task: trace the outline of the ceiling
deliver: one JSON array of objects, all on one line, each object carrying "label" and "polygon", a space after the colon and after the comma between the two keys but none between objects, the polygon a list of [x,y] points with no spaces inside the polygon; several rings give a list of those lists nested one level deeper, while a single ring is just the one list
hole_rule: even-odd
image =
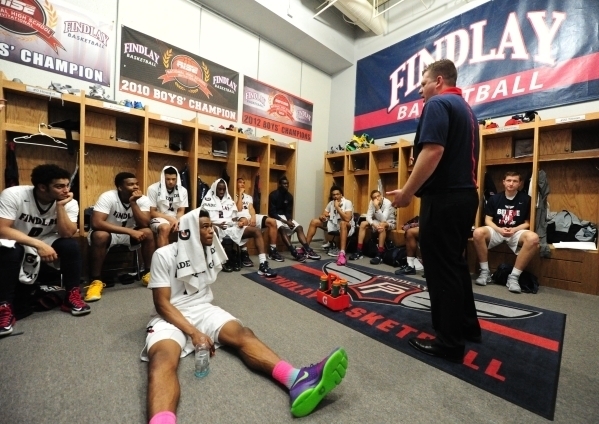
[{"label": "ceiling", "polygon": [[[316,19],[311,18],[317,11],[317,6],[323,2],[312,0],[302,0],[293,3],[293,18],[282,17],[256,1],[252,0],[190,0],[235,23],[326,73],[332,75],[346,69],[354,64],[353,43],[355,28],[344,22],[341,13],[333,7],[326,11]],[[344,49],[335,48],[334,43],[342,43],[347,44]],[[331,36],[326,36],[326,31],[331,32]]]}]

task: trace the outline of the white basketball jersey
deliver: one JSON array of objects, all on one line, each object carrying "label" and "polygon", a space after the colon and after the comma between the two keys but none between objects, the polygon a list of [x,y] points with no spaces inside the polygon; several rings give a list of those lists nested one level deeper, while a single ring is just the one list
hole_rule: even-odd
[{"label": "white basketball jersey", "polygon": [[[33,186],[16,186],[5,189],[0,195],[0,218],[14,220],[13,228],[31,237],[40,239],[49,234],[56,233],[56,203],[55,201],[50,204],[41,204],[35,199]],[[65,209],[69,218],[73,222],[77,222],[79,210],[78,202],[74,199],[65,204]]]},{"label": "white basketball jersey", "polygon": [[[94,206],[94,210],[108,215],[106,221],[107,222],[114,225],[118,225],[127,228],[135,228],[136,225],[130,203],[123,203],[119,198],[117,190],[110,190],[102,194]],[[145,196],[143,196],[136,201],[142,212],[150,212],[150,200]]]}]

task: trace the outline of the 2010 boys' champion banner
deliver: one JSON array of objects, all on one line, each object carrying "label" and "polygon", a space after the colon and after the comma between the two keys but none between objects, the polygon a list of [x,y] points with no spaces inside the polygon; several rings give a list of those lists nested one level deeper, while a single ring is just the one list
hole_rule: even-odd
[{"label": "2010 boys' champion banner", "polygon": [[243,113],[243,123],[304,141],[311,141],[312,129],[313,104],[293,95],[260,82],[245,75],[244,80]]},{"label": "2010 boys' champion banner", "polygon": [[458,69],[458,85],[479,119],[507,115],[599,99],[599,2],[578,0],[529,0],[525,1],[492,1],[358,61],[357,69],[354,132],[359,133],[365,132],[377,139],[415,131],[423,105],[419,93],[422,69],[429,63],[444,58],[453,60]]},{"label": "2010 boys' champion banner", "polygon": [[237,118],[239,73],[130,28],[123,26],[121,38],[121,66],[119,90],[148,98],[164,103],[235,122]]},{"label": "2010 boys' champion banner", "polygon": [[23,65],[106,86],[110,86],[110,76],[113,38],[113,24],[72,5],[58,0],[0,0],[0,58],[9,61]]}]

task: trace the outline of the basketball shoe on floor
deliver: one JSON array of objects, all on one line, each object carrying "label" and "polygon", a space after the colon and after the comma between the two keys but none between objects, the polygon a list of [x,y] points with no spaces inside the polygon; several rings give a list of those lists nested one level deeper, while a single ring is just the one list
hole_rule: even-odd
[{"label": "basketball shoe on floor", "polygon": [[284,259],[276,249],[271,247],[270,246],[268,254],[268,258],[269,260],[273,260],[279,262],[284,262]]},{"label": "basketball shoe on floor", "polygon": [[351,254],[349,258],[349,260],[358,260],[363,258],[364,257],[363,253],[359,250],[357,250],[357,251]]},{"label": "basketball shoe on floor", "polygon": [[320,362],[316,364],[301,368],[296,380],[290,389],[291,407],[291,412],[294,417],[302,417],[311,413],[325,396],[340,383],[345,376],[348,365],[348,359],[346,351],[342,348],[338,348]]},{"label": "basketball shoe on floor", "polygon": [[319,260],[321,259],[321,256],[315,253],[313,249],[310,248],[310,249],[305,252],[306,255],[308,259]]},{"label": "basketball shoe on floor", "polygon": [[510,292],[517,293],[521,293],[521,288],[518,281],[518,278],[512,275],[508,275],[506,286]]},{"label": "basketball shoe on floor", "polygon": [[5,302],[0,304],[0,336],[5,336],[9,335],[13,333],[13,326],[16,321],[16,319],[12,311],[12,308],[10,304]]},{"label": "basketball shoe on floor", "polygon": [[394,272],[397,275],[414,275],[416,274],[416,270],[415,267],[412,267],[408,265],[404,265],[400,267]]},{"label": "basketball shoe on floor", "polygon": [[143,286],[147,286],[149,284],[151,276],[150,277],[150,272],[148,272],[142,276],[141,279],[141,283],[142,281]]},{"label": "basketball shoe on floor", "polygon": [[86,302],[90,302],[97,301],[101,299],[102,292],[104,287],[106,286],[102,281],[98,280],[94,280],[90,285],[86,287],[88,289],[86,295],[84,299]]},{"label": "basketball shoe on floor", "polygon": [[243,267],[253,267],[254,265],[250,258],[249,253],[247,250],[242,250],[241,253],[241,262]]},{"label": "basketball shoe on floor", "polygon": [[266,277],[267,278],[272,278],[277,276],[277,273],[272,270],[268,265],[268,261],[264,261],[264,262],[260,264],[258,272],[258,274]]},{"label": "basketball shoe on floor", "polygon": [[487,270],[481,270],[479,277],[476,279],[475,284],[479,285],[480,286],[485,286],[490,283],[491,283],[492,279],[491,277],[490,270],[486,269]]},{"label": "basketball shoe on floor", "polygon": [[299,251],[295,249],[294,248],[291,252],[291,253],[295,260],[301,263],[305,262],[306,260],[306,256],[304,253]]},{"label": "basketball shoe on floor", "polygon": [[345,252],[339,252],[337,258],[336,265],[341,266],[342,266],[346,265],[347,261]]},{"label": "basketball shoe on floor", "polygon": [[89,314],[91,311],[90,307],[82,300],[79,287],[75,287],[68,292],[60,309],[65,312],[70,312],[72,315],[77,316]]}]

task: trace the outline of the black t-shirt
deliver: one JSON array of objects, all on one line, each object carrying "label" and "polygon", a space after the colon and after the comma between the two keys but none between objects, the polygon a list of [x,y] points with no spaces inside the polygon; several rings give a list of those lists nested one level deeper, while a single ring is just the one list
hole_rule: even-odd
[{"label": "black t-shirt", "polygon": [[293,195],[287,191],[277,189],[269,194],[269,205],[268,216],[276,219],[280,219],[279,215],[285,215],[287,219],[292,218],[293,210]]},{"label": "black t-shirt", "polygon": [[526,221],[530,219],[530,213],[531,199],[529,195],[519,190],[515,196],[511,201],[506,197],[504,192],[491,196],[487,202],[485,209],[485,215],[492,217],[493,221],[497,226],[502,228],[511,227],[516,227],[522,224]]},{"label": "black t-shirt", "polygon": [[479,153],[479,136],[477,120],[471,108],[461,95],[461,90],[453,88],[441,94],[436,95],[428,100],[423,110],[418,126],[414,143],[416,160],[425,143],[434,143],[444,146],[443,155],[435,171],[416,193],[417,197],[423,194],[443,193],[453,190],[477,188],[477,168]]}]

